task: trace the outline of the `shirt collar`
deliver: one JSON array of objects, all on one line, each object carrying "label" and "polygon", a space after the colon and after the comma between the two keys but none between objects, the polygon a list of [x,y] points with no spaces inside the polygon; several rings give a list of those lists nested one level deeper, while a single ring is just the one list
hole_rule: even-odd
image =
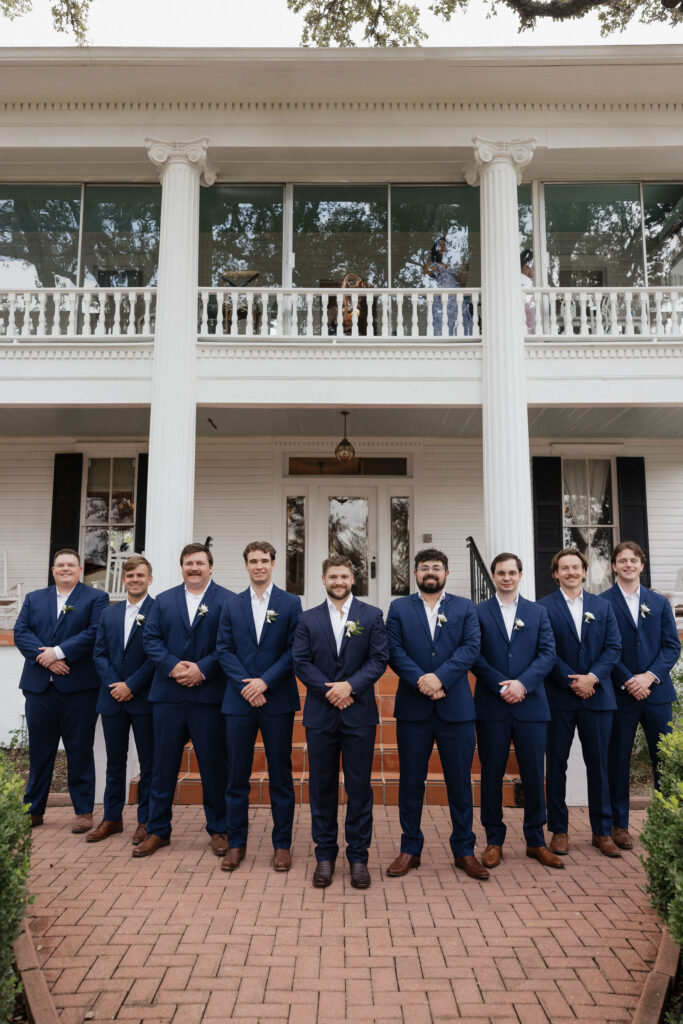
[{"label": "shirt collar", "polygon": [[145,598],[143,597],[137,602],[131,602],[128,597],[126,601],[126,605],[127,609],[133,609],[131,608],[139,609],[142,603],[144,603]]},{"label": "shirt collar", "polygon": [[496,592],[495,596],[502,611],[506,609],[516,609],[518,604],[519,598],[519,593],[514,602],[510,603],[503,603],[500,599],[499,594]]},{"label": "shirt collar", "polygon": [[577,598],[570,598],[562,588],[560,588],[560,592],[569,606],[574,606],[583,601],[583,595],[584,593],[583,588]]},{"label": "shirt collar", "polygon": [[209,588],[210,582],[201,594],[197,594],[190,592],[185,585],[185,591],[186,597],[193,600],[197,600],[201,601],[204,596]]},{"label": "shirt collar", "polygon": [[[347,599],[342,607],[342,613],[348,616],[349,609],[353,599],[352,593]],[[339,610],[329,597],[327,597],[327,601],[328,609],[330,613],[334,613],[338,615]]]},{"label": "shirt collar", "polygon": [[273,587],[272,581],[267,588],[263,592],[262,597],[259,597],[250,585],[250,593],[252,602],[256,600],[260,603],[264,600],[267,602],[269,602]]},{"label": "shirt collar", "polygon": [[623,589],[620,584],[617,584],[625,601],[631,601],[640,599],[640,584],[638,590],[631,594],[626,593]]},{"label": "shirt collar", "polygon": [[444,599],[445,599],[446,593],[445,589],[442,591],[438,601],[435,605],[433,610],[431,609],[426,600],[421,590],[417,590],[418,595],[425,605],[425,609],[428,615],[434,613],[440,606]]}]

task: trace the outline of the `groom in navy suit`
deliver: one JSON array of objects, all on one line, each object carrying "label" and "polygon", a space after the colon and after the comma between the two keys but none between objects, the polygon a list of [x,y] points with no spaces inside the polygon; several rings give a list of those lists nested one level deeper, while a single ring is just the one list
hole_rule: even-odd
[{"label": "groom in navy suit", "polygon": [[547,609],[555,639],[556,661],[544,684],[551,714],[546,753],[546,784],[548,807],[548,826],[553,835],[549,848],[555,854],[564,855],[568,852],[568,812],[566,802],[566,770],[574,733],[578,731],[586,767],[589,815],[592,831],[592,843],[604,856],[617,857],[621,855],[611,836],[612,822],[607,769],[608,748],[616,702],[610,674],[619,659],[621,647],[619,632],[611,603],[582,589],[589,563],[584,554],[576,548],[564,548],[555,555],[551,564],[551,572],[559,586],[557,591],[538,602]]},{"label": "groom in navy suit", "polygon": [[661,595],[640,585],[640,578],[646,559],[645,553],[637,543],[625,540],[615,547],[612,557],[612,567],[617,579],[616,584],[602,595],[612,604],[621,637],[622,647],[621,657],[611,674],[617,703],[609,749],[609,781],[613,821],[612,835],[616,845],[623,849],[632,849],[633,843],[628,831],[629,812],[630,761],[638,723],[642,725],[651,757],[655,787],[659,782],[657,746],[660,736],[672,730],[672,704],[677,697],[670,673],[680,654],[681,647],[674,617],[668,601]]},{"label": "groom in navy suit", "polygon": [[286,872],[292,866],[290,852],[295,804],[291,759],[294,715],[301,705],[292,664],[292,647],[296,625],[302,609],[300,598],[278,588],[272,581],[276,551],[268,541],[255,541],[246,546],[243,555],[251,586],[224,604],[217,636],[218,659],[228,681],[221,710],[224,714],[228,755],[228,776],[226,799],[228,850],[221,864],[223,870],[234,871],[245,857],[247,843],[250,779],[257,733],[261,731],[268,767],[269,792],[273,821],[272,839],[274,850],[273,869]]},{"label": "groom in navy suit", "polygon": [[60,738],[64,743],[68,767],[68,787],[76,817],[71,831],[78,834],[91,830],[95,787],[95,771],[93,751],[99,679],[93,665],[92,656],[98,621],[109,600],[108,595],[82,584],[80,557],[74,549],[61,549],[54,555],[52,570],[55,585],[28,594],[15,624],[14,641],[26,660],[19,684],[25,695],[29,748],[29,775],[24,801],[29,804],[32,828],[42,824]]},{"label": "groom in navy suit", "polygon": [[379,720],[373,686],[385,671],[388,658],[388,642],[381,611],[351,596],[354,579],[353,565],[347,557],[336,555],[323,561],[323,582],[328,596],[324,603],[302,614],[296,630],[293,651],[294,669],[307,689],[303,721],[305,727],[309,764],[309,796],[317,865],[312,882],[315,887],[324,888],[331,884],[337,855],[339,774],[340,754],[347,797],[345,832],[352,887],[365,890],[370,884],[367,861],[372,832],[373,797],[371,779],[376,727]]},{"label": "groom in navy suit", "polygon": [[97,710],[101,715],[107,758],[103,816],[101,823],[85,837],[87,842],[98,842],[123,831],[122,814],[126,796],[126,772],[131,727],[140,765],[138,809],[138,825],[131,841],[136,845],[145,839],[152,765],[153,740],[152,707],[147,698],[154,668],[144,652],[142,640],[144,624],[154,601],[147,592],[152,579],[152,567],[147,559],[138,554],[127,559],[122,567],[122,580],[128,598],[105,610],[99,624],[94,651],[94,662],[101,681]]},{"label": "groom in navy suit", "polygon": [[133,857],[149,856],[170,842],[173,799],[185,743],[192,740],[202,783],[204,808],[211,849],[219,857],[227,852],[225,792],[227,778],[224,724],[220,712],[225,690],[225,679],[217,659],[216,638],[221,612],[226,599],[235,595],[211,580],[213,557],[209,547],[197,543],[185,545],[180,556],[183,584],[168,590],[158,596],[146,620],[143,635],[143,647],[156,668],[148,697],[153,706],[154,753],[147,836],[133,851]]},{"label": "groom in navy suit", "polygon": [[420,826],[429,759],[435,742],[440,756],[448,798],[452,824],[450,841],[455,866],[477,880],[487,880],[489,873],[474,855],[475,837],[472,829],[473,809],[471,785],[471,769],[475,746],[475,708],[468,677],[480,650],[480,631],[476,612],[471,601],[444,592],[449,571],[447,555],[434,548],[419,551],[415,557],[415,577],[419,592],[393,601],[386,621],[390,642],[390,664],[399,677],[394,713],[397,720],[397,742],[400,768],[399,791],[399,813],[402,830],[400,853],[387,870],[388,875],[398,878],[419,865],[424,839]]},{"label": "groom in navy suit", "polygon": [[550,717],[543,681],[554,665],[555,645],[547,613],[543,607],[518,595],[523,566],[518,556],[504,551],[494,558],[490,568],[497,594],[476,607],[481,630],[481,650],[473,670],[477,679],[474,698],[477,717],[477,746],[481,763],[481,821],[486,831],[487,845],[481,857],[484,867],[493,868],[500,863],[507,828],[503,821],[502,784],[511,741],[514,745],[524,793],[524,831],[527,855],[552,868],[564,868],[563,860],[546,848],[544,833],[546,814],[544,783],[544,763],[548,721]]}]

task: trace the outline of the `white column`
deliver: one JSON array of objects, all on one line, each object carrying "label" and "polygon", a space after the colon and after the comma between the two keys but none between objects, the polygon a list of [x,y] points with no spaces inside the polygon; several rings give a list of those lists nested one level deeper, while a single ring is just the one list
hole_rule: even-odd
[{"label": "white column", "polygon": [[533,526],[526,388],[517,193],[522,171],[533,156],[536,140],[492,141],[474,137],[474,160],[464,171],[470,185],[480,184],[483,390],[482,395],[484,501],[487,559],[502,551],[516,552],[524,563],[523,593],[530,598],[534,596]]},{"label": "white column", "polygon": [[146,139],[149,158],[159,169],[162,191],[154,366],[150,424],[146,535],[146,552],[153,566],[155,593],[175,584],[179,578],[179,553],[184,545],[197,539],[193,535],[196,424],[196,363],[199,218],[199,183],[213,185],[216,175],[207,158],[208,139],[203,138],[188,142],[170,142]]}]

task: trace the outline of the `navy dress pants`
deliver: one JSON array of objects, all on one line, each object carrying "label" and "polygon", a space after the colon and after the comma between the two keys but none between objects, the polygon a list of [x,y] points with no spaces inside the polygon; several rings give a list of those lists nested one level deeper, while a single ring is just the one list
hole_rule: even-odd
[{"label": "navy dress pants", "polygon": [[632,705],[622,706],[615,712],[609,747],[608,762],[609,785],[614,828],[628,828],[629,814],[630,764],[638,723],[642,725],[652,762],[654,785],[659,789],[659,775],[657,746],[660,736],[672,731],[672,707],[671,703],[653,704],[643,700]]},{"label": "navy dress pants", "polygon": [[514,744],[524,795],[524,809],[523,830],[527,845],[537,847],[545,845],[544,827],[546,820],[546,811],[544,781],[544,764],[547,733],[547,722],[521,722],[510,715],[499,721],[478,721],[476,725],[478,751],[481,763],[481,821],[486,833],[487,843],[502,846],[506,836],[506,827],[503,821],[502,789],[511,740]]},{"label": "navy dress pants", "polygon": [[102,715],[102,723],[107,757],[106,778],[104,797],[104,820],[117,821],[121,820],[126,798],[126,773],[128,754],[130,729],[132,728],[140,765],[139,797],[138,802],[138,822],[144,824],[148,821],[153,752],[153,725],[151,708],[149,714],[130,714],[124,705],[115,715]]},{"label": "navy dress pants", "polygon": [[549,830],[554,833],[568,833],[568,812],[566,802],[566,777],[567,765],[574,732],[578,731],[579,738],[586,767],[589,817],[593,834],[598,836],[611,835],[612,819],[608,780],[608,750],[614,711],[595,711],[583,706],[575,710],[551,712],[552,717],[548,727],[548,738],[546,752],[546,780]]},{"label": "navy dress pants", "polygon": [[29,777],[23,802],[30,805],[30,814],[37,815],[44,814],[50,788],[56,755],[61,741],[63,741],[67,759],[67,784],[75,815],[85,815],[93,812],[95,788],[94,739],[97,716],[96,708],[98,689],[92,689],[62,695],[51,682],[42,694],[25,693],[29,751]]}]

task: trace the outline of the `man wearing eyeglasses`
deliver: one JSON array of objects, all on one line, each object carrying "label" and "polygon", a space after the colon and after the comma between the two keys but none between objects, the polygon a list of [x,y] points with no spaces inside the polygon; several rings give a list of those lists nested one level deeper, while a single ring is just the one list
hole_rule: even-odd
[{"label": "man wearing eyeglasses", "polygon": [[444,592],[449,571],[447,556],[435,548],[419,551],[415,559],[417,593],[394,600],[386,620],[390,644],[390,664],[399,677],[395,706],[400,773],[399,786],[399,814],[402,830],[401,851],[386,871],[390,877],[400,877],[419,866],[424,839],[420,826],[429,760],[435,743],[439,753],[447,792],[452,824],[450,841],[455,867],[476,880],[486,880],[490,875],[474,855],[475,838],[472,828],[473,811],[471,787],[471,769],[475,745],[475,708],[467,676],[479,653],[480,633],[477,616],[472,601]]},{"label": "man wearing eyeglasses", "polygon": [[518,555],[503,551],[492,560],[491,571],[496,591],[495,595],[475,608],[481,629],[481,650],[474,667],[477,680],[474,698],[477,717],[477,747],[481,763],[481,820],[486,832],[487,844],[481,859],[486,868],[495,868],[502,859],[506,828],[503,821],[502,786],[511,740],[514,744],[524,795],[524,832],[527,856],[548,867],[563,869],[562,859],[547,849],[544,833],[546,810],[544,787],[544,762],[548,722],[551,716],[543,682],[555,663],[555,644],[547,611],[541,606],[518,595],[523,567]]}]

